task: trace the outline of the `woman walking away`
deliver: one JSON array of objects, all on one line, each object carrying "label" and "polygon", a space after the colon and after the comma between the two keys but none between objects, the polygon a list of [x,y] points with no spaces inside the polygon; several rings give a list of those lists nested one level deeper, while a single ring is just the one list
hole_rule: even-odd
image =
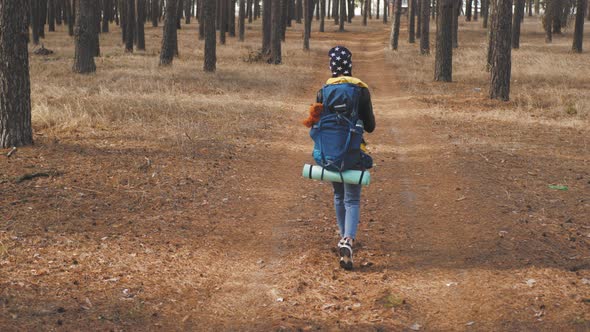
[{"label": "woman walking away", "polygon": [[[363,130],[372,133],[375,128],[375,120],[368,86],[360,80],[352,76],[352,53],[346,48],[342,46],[336,46],[329,51],[329,64],[332,76],[317,94],[316,115],[309,125],[313,125],[310,133],[315,143],[313,155],[316,163],[328,170],[341,172],[348,170],[365,170],[372,167],[372,158],[365,153],[365,143],[362,137]],[[333,182],[334,194],[334,203],[337,222],[341,239],[338,243],[338,250],[340,257],[340,266],[347,270],[351,270],[353,266],[353,246],[360,217],[360,207],[361,185]]]}]

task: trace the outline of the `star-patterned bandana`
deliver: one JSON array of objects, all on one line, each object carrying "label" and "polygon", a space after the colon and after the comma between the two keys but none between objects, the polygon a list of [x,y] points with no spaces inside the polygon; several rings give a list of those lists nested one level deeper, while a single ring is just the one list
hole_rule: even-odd
[{"label": "star-patterned bandana", "polygon": [[347,76],[352,76],[352,54],[346,47],[340,46],[336,46],[329,51],[330,61],[330,69],[332,73],[332,77],[336,77],[340,75]]}]

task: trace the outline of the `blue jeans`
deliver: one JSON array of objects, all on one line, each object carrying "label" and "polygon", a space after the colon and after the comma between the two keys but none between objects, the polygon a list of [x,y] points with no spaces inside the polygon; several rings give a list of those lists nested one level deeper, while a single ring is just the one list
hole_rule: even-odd
[{"label": "blue jeans", "polygon": [[345,184],[333,182],[334,192],[334,203],[339,231],[341,237],[348,237],[352,239],[355,239],[360,216],[360,207],[361,185]]}]

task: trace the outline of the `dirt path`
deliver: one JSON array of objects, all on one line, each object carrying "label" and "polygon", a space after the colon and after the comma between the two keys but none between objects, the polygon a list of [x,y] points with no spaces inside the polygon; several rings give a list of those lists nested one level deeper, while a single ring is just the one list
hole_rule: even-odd
[{"label": "dirt path", "polygon": [[[355,74],[370,85],[378,123],[376,132],[368,137],[377,165],[373,171],[375,181],[364,193],[356,270],[350,273],[339,270],[332,249],[337,240],[331,202],[330,185],[299,179],[298,169],[308,158],[311,144],[303,127],[293,127],[283,139],[269,143],[263,161],[254,156],[245,171],[260,176],[245,179],[244,188],[251,188],[252,200],[258,203],[250,208],[256,217],[247,222],[249,229],[239,239],[247,244],[235,275],[222,287],[227,290],[223,296],[211,298],[213,309],[221,303],[233,303],[225,312],[225,327],[237,328],[250,319],[250,328],[277,328],[404,329],[415,324],[429,330],[549,329],[572,324],[571,312],[580,311],[579,293],[571,272],[560,266],[544,266],[541,253],[518,252],[512,234],[520,231],[507,226],[507,217],[498,210],[498,198],[489,196],[476,175],[464,168],[456,150],[445,135],[409,96],[405,95],[385,50],[387,31],[369,34],[323,35],[322,40],[339,39],[355,53]],[[296,110],[303,110],[316,91],[311,90]],[[325,60],[321,51],[313,55],[319,69]],[[294,122],[305,115],[300,111],[293,118]],[[260,169],[269,164],[270,159],[273,163],[268,171]]]}]

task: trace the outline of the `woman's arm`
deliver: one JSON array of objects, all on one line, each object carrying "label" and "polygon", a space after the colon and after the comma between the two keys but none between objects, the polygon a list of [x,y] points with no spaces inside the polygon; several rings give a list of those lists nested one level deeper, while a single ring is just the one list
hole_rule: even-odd
[{"label": "woman's arm", "polygon": [[362,88],[359,103],[359,117],[363,122],[364,127],[365,131],[370,133],[374,131],[376,125],[373,110],[370,93],[368,88]]}]

